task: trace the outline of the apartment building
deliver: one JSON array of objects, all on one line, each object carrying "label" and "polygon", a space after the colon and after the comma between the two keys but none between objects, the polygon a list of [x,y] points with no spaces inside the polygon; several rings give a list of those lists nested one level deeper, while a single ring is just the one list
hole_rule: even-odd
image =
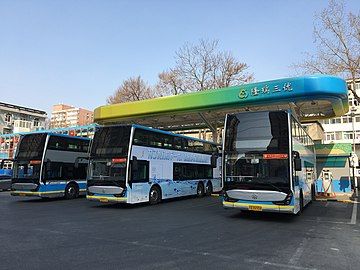
[{"label": "apartment building", "polygon": [[[325,134],[324,144],[335,143],[353,143],[353,139],[355,135],[355,143],[360,145],[360,104],[354,99],[353,94],[349,90],[349,112],[343,116],[330,119],[322,120],[321,122],[323,126]],[[354,85],[356,93],[360,96],[360,77]]]},{"label": "apartment building", "polygon": [[28,132],[40,130],[46,128],[46,123],[47,113],[44,111],[16,105],[0,102],[0,134],[18,133],[23,132]]},{"label": "apartment building", "polygon": [[93,112],[87,109],[79,108],[64,104],[58,104],[53,106],[51,115],[50,124],[50,128],[61,128],[79,126],[84,126],[93,123]]},{"label": "apartment building", "polygon": [[[339,184],[334,185],[339,187],[343,185],[341,183],[346,183],[346,177],[352,177],[352,185],[355,185],[355,179],[360,179],[360,168],[359,164],[355,164],[355,168],[353,170],[350,164],[351,158],[350,158],[355,149],[356,156],[360,157],[360,105],[358,101],[354,99],[354,97],[351,91],[349,91],[349,112],[343,116],[324,120],[321,121],[325,134],[323,142],[323,146],[329,148],[329,152],[333,153],[332,155],[328,154],[326,156],[326,161],[322,162],[318,157],[317,162],[318,166],[323,164],[322,172],[327,171],[331,172],[334,178],[339,178]],[[353,86],[348,80],[348,86],[355,90],[358,96],[360,96],[360,78],[358,78]]]}]

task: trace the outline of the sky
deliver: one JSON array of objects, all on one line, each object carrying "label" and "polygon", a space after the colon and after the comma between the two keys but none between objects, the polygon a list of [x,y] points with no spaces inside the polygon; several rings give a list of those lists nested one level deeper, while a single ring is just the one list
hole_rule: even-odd
[{"label": "sky", "polygon": [[[218,40],[221,50],[231,51],[238,60],[247,63],[256,80],[263,81],[292,76],[296,73],[290,66],[304,58],[304,52],[314,52],[313,24],[314,14],[319,12],[327,6],[328,2],[324,0],[261,0],[210,0],[206,1],[202,0],[142,0],[117,1],[65,0],[34,1],[30,0],[0,0],[0,101],[47,111],[51,113],[51,106],[60,103],[91,109],[106,104],[106,100],[126,78],[140,75],[148,84],[156,84],[159,73],[173,66],[175,53],[184,43],[196,43],[201,39]],[[347,0],[346,9],[360,12],[360,0]]]}]

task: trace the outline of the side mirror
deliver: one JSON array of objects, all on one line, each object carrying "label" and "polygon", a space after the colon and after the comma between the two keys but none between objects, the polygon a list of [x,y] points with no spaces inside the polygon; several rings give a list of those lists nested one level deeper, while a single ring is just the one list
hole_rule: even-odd
[{"label": "side mirror", "polygon": [[77,157],[75,160],[74,166],[75,168],[79,168],[79,162],[82,160],[89,160],[89,158],[87,157]]},{"label": "side mirror", "polygon": [[294,159],[294,167],[295,171],[300,171],[302,170],[301,159],[297,157],[297,158]]},{"label": "side mirror", "polygon": [[134,172],[138,171],[138,160],[136,156],[133,156],[132,159],[132,169]]},{"label": "side mirror", "polygon": [[212,168],[216,168],[217,166],[217,160],[218,156],[217,155],[213,153],[211,157],[211,166]]}]

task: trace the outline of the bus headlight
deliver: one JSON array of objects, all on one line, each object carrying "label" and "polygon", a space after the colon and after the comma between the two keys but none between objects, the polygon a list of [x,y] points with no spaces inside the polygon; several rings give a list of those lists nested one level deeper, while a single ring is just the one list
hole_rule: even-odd
[{"label": "bus headlight", "polygon": [[114,194],[114,197],[124,197],[126,194],[126,188],[124,188],[124,190],[119,194]]},{"label": "bus headlight", "polygon": [[273,202],[273,204],[278,205],[289,205],[291,203],[293,195],[291,191],[290,193],[287,194],[286,198],[282,201]]},{"label": "bus headlight", "polygon": [[228,196],[227,192],[225,191],[223,194],[223,200],[227,202],[237,202],[238,200],[239,199],[234,199]]}]

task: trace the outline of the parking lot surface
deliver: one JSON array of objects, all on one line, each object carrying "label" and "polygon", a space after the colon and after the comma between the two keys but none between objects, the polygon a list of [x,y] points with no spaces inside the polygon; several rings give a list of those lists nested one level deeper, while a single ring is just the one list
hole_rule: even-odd
[{"label": "parking lot surface", "polygon": [[11,197],[8,192],[0,192],[0,269],[196,269],[360,269],[360,228],[357,213],[358,204],[331,202],[314,202],[306,208],[301,216],[260,213],[242,213],[237,210],[223,210],[219,197],[191,198],[168,201],[155,206],[141,205],[134,206],[122,205],[104,205],[88,201],[84,198],[69,201]]}]

